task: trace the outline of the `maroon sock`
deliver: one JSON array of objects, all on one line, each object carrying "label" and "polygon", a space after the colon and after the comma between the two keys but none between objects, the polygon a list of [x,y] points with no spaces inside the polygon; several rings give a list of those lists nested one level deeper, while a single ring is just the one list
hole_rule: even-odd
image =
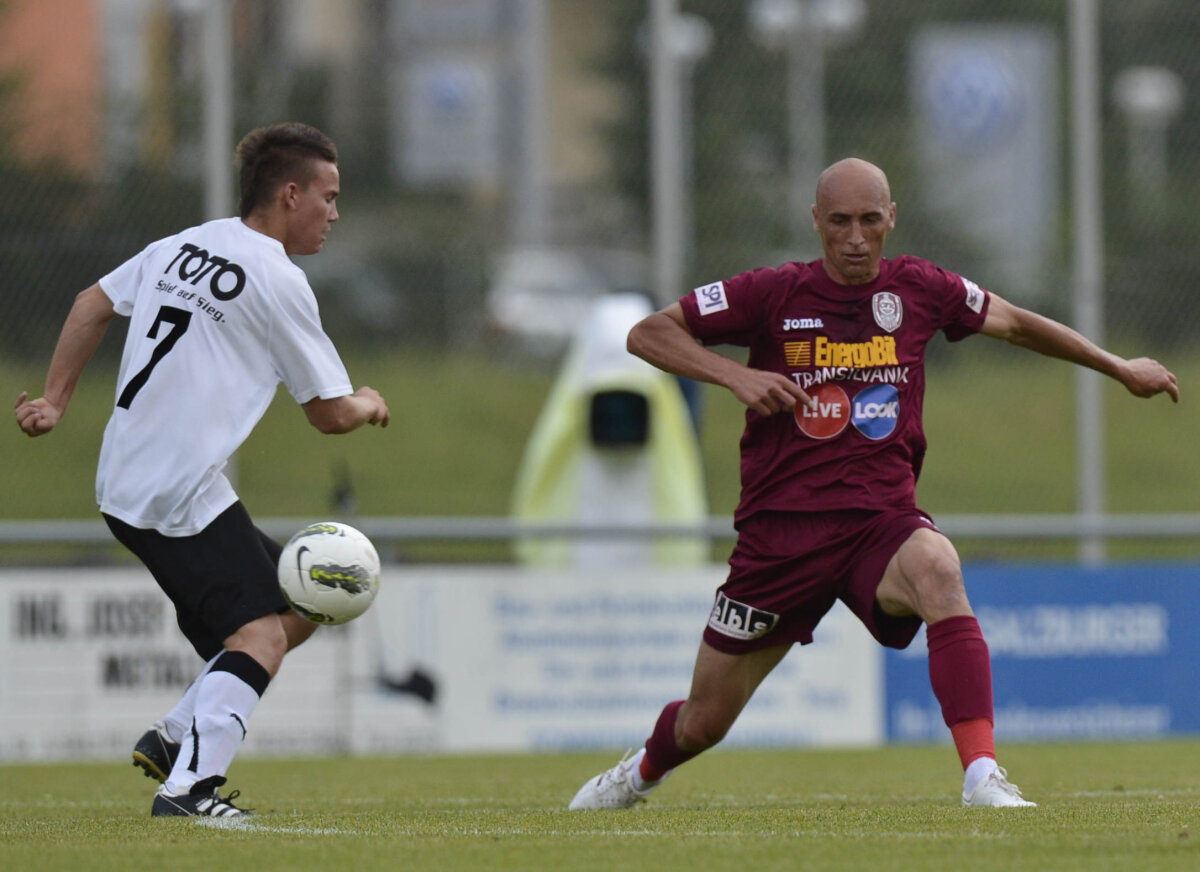
[{"label": "maroon sock", "polygon": [[674,733],[675,725],[678,713],[684,702],[680,700],[669,703],[662,711],[651,736],[645,744],[646,752],[639,766],[639,771],[643,780],[651,782],[660,780],[671,770],[696,756],[698,752],[689,752],[680,749],[676,743]]},{"label": "maroon sock", "polygon": [[933,691],[941,706],[945,723],[950,727],[967,720],[984,719],[989,723],[993,723],[993,696],[989,652],[977,620],[972,616],[954,616],[927,626],[930,678]]}]

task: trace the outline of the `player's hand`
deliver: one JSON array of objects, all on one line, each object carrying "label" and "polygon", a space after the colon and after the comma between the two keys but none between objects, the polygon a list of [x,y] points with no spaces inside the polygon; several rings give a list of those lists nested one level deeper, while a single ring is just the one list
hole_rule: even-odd
[{"label": "player's hand", "polygon": [[51,431],[57,424],[61,416],[61,410],[56,407],[43,397],[28,401],[28,392],[22,392],[17,398],[14,409],[17,422],[23,432],[32,437],[40,436]]},{"label": "player's hand", "polygon": [[1151,397],[1161,392],[1167,392],[1174,402],[1178,403],[1179,393],[1175,375],[1157,361],[1149,358],[1139,358],[1126,361],[1119,376],[1120,380],[1134,396],[1145,398]]},{"label": "player's hand", "polygon": [[792,380],[781,374],[748,368],[744,368],[739,374],[736,380],[727,385],[736,397],[749,408],[765,416],[793,410],[797,404],[815,409],[815,401]]},{"label": "player's hand", "polygon": [[390,410],[381,395],[375,390],[367,386],[362,386],[355,392],[355,396],[374,404],[375,410],[366,423],[383,427],[387,427],[390,422]]}]

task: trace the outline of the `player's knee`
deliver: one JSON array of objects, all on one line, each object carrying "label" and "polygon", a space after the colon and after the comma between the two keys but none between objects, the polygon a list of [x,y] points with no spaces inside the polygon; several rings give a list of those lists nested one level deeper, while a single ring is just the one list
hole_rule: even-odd
[{"label": "player's knee", "polygon": [[932,555],[922,568],[912,579],[921,613],[926,620],[935,620],[948,614],[961,612],[965,608],[969,608],[960,564],[956,555],[941,553]]},{"label": "player's knee", "polygon": [[963,589],[963,579],[960,564],[956,555],[943,553],[939,553],[931,557],[926,563],[925,570],[919,578],[918,583],[930,590],[936,592],[951,592]]}]

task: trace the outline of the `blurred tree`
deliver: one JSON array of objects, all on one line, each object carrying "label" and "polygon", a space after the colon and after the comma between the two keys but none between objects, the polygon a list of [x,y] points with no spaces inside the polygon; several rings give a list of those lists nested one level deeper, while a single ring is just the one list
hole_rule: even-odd
[{"label": "blurred tree", "polygon": [[[1194,97],[1170,133],[1170,185],[1164,198],[1144,209],[1147,193],[1127,185],[1125,123],[1113,111],[1108,87],[1118,70],[1133,64],[1167,64],[1184,79],[1189,95],[1200,94],[1200,64],[1194,52],[1195,33],[1200,32],[1200,4],[1148,0],[1137,4],[1099,4],[1102,42],[1107,276],[1111,331],[1160,341],[1191,340],[1200,302],[1179,292],[1200,278],[1200,223],[1190,219],[1200,190],[1200,117]],[[787,135],[784,55],[758,45],[748,27],[749,0],[680,0],[680,13],[702,16],[713,27],[714,45],[694,74],[694,248],[687,279],[697,283],[758,265],[814,253],[815,239],[794,239],[787,215]],[[911,35],[931,22],[1042,23],[1055,29],[1062,37],[1063,221],[1058,274],[1050,280],[1064,289],[1047,304],[1052,315],[1070,318],[1069,48],[1066,44],[1069,0],[994,0],[984,5],[955,0],[868,0],[865,26],[851,41],[829,47],[825,65],[827,161],[853,154],[878,162],[888,171],[902,214],[889,251],[911,251],[952,267],[975,261],[975,246],[957,234],[953,225],[924,206],[918,195],[906,76]],[[649,134],[648,69],[640,36],[649,9],[645,0],[613,0],[605,6],[617,39],[601,70],[618,83],[624,96],[622,117],[601,131],[616,155],[615,183],[638,217],[636,239],[649,240]]]},{"label": "blurred tree", "polygon": [[[199,215],[199,189],[191,175],[182,179],[176,165],[152,168],[124,161],[125,169],[93,178],[67,167],[60,159],[23,155],[13,147],[22,123],[21,100],[28,74],[23,69],[0,70],[0,184],[6,195],[0,199],[0,262],[4,265],[6,289],[6,316],[0,320],[0,349],[13,360],[46,359],[73,296],[168,229],[184,227]],[[115,350],[115,343],[105,342],[103,354]],[[8,3],[0,3],[0,21]]]}]

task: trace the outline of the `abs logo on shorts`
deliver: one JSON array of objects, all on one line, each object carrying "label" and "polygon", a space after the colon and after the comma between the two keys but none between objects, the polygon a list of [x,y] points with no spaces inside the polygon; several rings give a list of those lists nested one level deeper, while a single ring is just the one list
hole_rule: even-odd
[{"label": "abs logo on shorts", "polygon": [[855,396],[853,404],[852,422],[857,430],[870,440],[880,440],[892,435],[898,422],[900,402],[897,387],[887,384],[878,384],[864,389]]},{"label": "abs logo on shorts", "polygon": [[816,409],[797,404],[794,409],[794,416],[800,430],[810,437],[821,440],[833,438],[843,432],[850,420],[851,414],[849,398],[842,388],[832,383],[825,383],[808,390],[809,395],[816,400]]},{"label": "abs logo on shorts", "polygon": [[722,593],[718,592],[708,623],[709,628],[728,637],[745,641],[756,639],[764,636],[772,630],[778,622],[780,616],[730,599]]}]

